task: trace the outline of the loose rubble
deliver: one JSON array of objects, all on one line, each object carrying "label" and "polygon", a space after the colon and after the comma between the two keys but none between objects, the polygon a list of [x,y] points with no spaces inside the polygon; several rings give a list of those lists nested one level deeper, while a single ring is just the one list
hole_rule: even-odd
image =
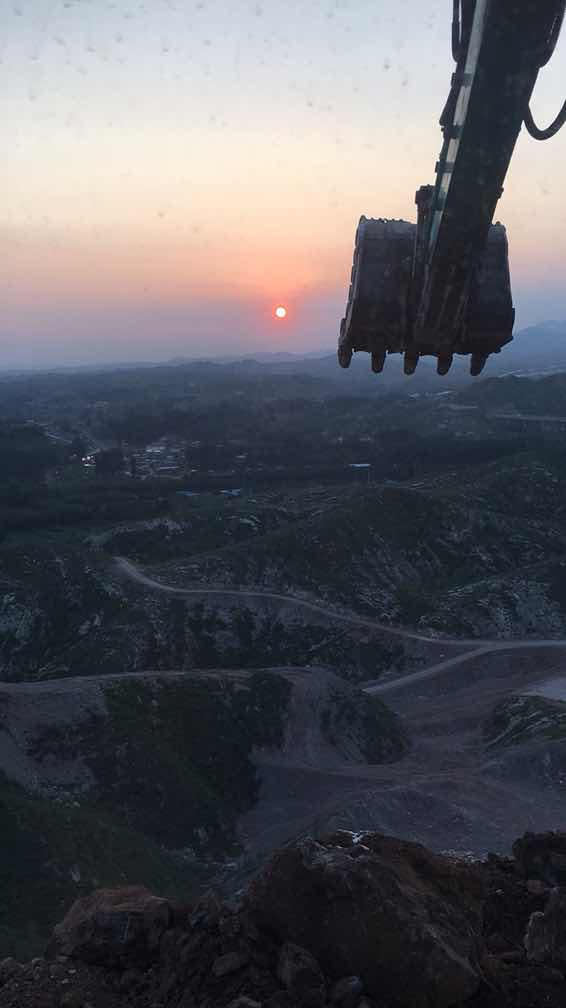
[{"label": "loose rubble", "polygon": [[319,842],[305,838],[277,853],[251,884],[235,907],[222,902],[211,892],[193,907],[157,897],[142,887],[102,890],[76,902],[55,930],[44,957],[22,965],[9,957],[0,962],[0,1008],[429,1008],[562,1008],[566,1003],[566,891],[562,872],[566,862],[566,833],[528,834],[515,844],[512,859],[490,855],[486,862],[471,863],[432,853],[421,845],[373,833],[359,835],[340,831]]}]

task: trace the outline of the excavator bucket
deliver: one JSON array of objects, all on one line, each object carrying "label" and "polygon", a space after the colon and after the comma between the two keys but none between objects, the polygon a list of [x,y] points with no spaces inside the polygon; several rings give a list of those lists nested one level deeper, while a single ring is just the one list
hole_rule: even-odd
[{"label": "excavator bucket", "polygon": [[356,233],[354,255],[346,313],[341,323],[338,356],[341,367],[349,367],[353,352],[365,351],[371,354],[373,371],[377,373],[381,371],[387,353],[401,352],[405,346],[409,322],[409,294],[416,225],[402,220],[368,219],[362,215]]},{"label": "excavator bucket", "polygon": [[401,220],[370,219],[362,217],[357,228],[354,255],[346,313],[341,322],[338,350],[338,359],[341,367],[349,367],[353,352],[364,351],[371,355],[373,372],[380,373],[388,353],[403,353],[405,374],[413,373],[421,356],[436,356],[438,373],[446,374],[455,354],[471,355],[471,373],[475,375],[481,372],[490,353],[499,352],[512,338],[514,311],[511,294],[507,239],[504,227],[498,223],[490,227],[487,244],[472,281],[465,314],[452,345],[448,347],[415,341],[413,337],[414,318],[421,277],[419,270],[419,228],[415,224]]},{"label": "excavator bucket", "polygon": [[511,292],[507,237],[505,229],[499,222],[490,227],[487,245],[472,287],[467,313],[466,323],[461,341],[456,352],[471,355],[471,372],[474,376],[480,373],[490,353],[498,353],[502,347],[511,341],[515,315]]}]

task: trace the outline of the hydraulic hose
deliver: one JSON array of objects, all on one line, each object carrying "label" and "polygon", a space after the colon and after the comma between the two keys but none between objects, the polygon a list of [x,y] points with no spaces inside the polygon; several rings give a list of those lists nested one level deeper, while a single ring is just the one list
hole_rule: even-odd
[{"label": "hydraulic hose", "polygon": [[[566,100],[559,113],[552,123],[545,129],[540,129],[535,122],[529,105],[524,117],[524,122],[527,130],[531,137],[542,142],[556,135],[566,121]],[[563,9],[556,17],[546,46],[539,60],[539,69],[546,65],[552,56],[559,37],[565,15],[566,3]]]},{"label": "hydraulic hose", "polygon": [[551,138],[559,131],[566,121],[566,100],[559,113],[553,122],[545,129],[540,129],[534,121],[530,108],[528,106],[524,119],[524,123],[529,134],[536,140],[546,140]]},{"label": "hydraulic hose", "polygon": [[452,55],[454,60],[458,65],[465,57],[472,25],[475,7],[475,0],[453,0],[452,31]]},{"label": "hydraulic hose", "polygon": [[460,14],[460,0],[453,0],[452,34],[452,38],[451,42],[452,46],[452,55],[454,62],[458,63],[460,58],[461,48],[461,37]]}]

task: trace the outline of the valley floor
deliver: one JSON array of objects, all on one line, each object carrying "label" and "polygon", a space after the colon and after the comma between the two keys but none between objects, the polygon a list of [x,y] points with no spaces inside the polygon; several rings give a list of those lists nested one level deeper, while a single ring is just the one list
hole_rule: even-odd
[{"label": "valley floor", "polygon": [[[566,685],[566,639],[490,640],[443,639],[374,623],[382,631],[415,638],[427,645],[428,664],[417,672],[401,676],[390,674],[364,686],[365,693],[384,695],[412,742],[410,752],[393,764],[368,765],[331,746],[313,728],[312,710],[329,674],[320,668],[273,668],[295,686],[283,747],[256,751],[254,759],[260,770],[261,786],[258,803],[240,819],[239,831],[244,853],[222,875],[226,890],[238,888],[272,850],[306,832],[319,836],[335,828],[370,829],[417,840],[432,848],[478,858],[491,850],[506,854],[513,840],[524,831],[566,828],[566,743],[559,737],[525,738],[510,748],[491,746],[485,730],[494,710],[516,696],[544,694],[546,681]],[[97,682],[108,683],[110,677],[90,677],[5,685],[1,689],[12,694],[50,694],[56,711],[58,698],[85,693]],[[120,560],[121,572],[155,591],[191,594],[225,593],[225,589],[180,588],[158,582],[127,561]],[[178,678],[196,673],[160,672],[131,673],[127,679]],[[280,601],[327,612],[321,604],[282,595]],[[372,622],[353,613],[335,613],[333,617],[363,624]],[[250,673],[223,671],[223,675],[243,679]],[[240,593],[248,597],[256,592],[246,588]]]},{"label": "valley floor", "polygon": [[244,827],[249,850],[266,852],[306,831],[321,836],[334,828],[373,829],[423,842],[437,851],[449,850],[479,858],[490,851],[507,853],[516,836],[528,830],[566,829],[566,758],[560,741],[529,743],[509,751],[491,753],[485,746],[484,727],[494,708],[504,700],[558,678],[566,685],[564,659],[554,648],[539,648],[535,662],[529,651],[473,655],[456,668],[436,670],[434,678],[418,675],[394,682],[386,700],[400,717],[413,743],[411,751],[395,764],[376,766],[345,766],[328,770],[314,764],[289,766],[271,758],[262,764],[262,790],[259,803],[245,818]]}]

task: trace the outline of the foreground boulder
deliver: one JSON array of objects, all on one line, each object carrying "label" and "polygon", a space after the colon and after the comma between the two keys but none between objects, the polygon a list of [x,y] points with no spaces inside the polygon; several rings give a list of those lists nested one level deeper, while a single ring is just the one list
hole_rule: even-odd
[{"label": "foreground boulder", "polygon": [[[490,855],[486,862],[469,865],[430,852],[419,845],[375,834],[355,835],[341,831],[321,842],[302,840],[274,856],[236,907],[209,893],[194,907],[166,901],[141,888],[103,890],[77,902],[56,930],[49,947],[49,957],[21,965],[10,958],[0,961],[0,1008],[409,1008],[566,1008],[566,890],[548,886],[547,858],[535,862]],[[531,834],[524,837],[518,852],[541,850],[549,841]],[[556,854],[556,836],[549,843]]]},{"label": "foreground boulder", "polygon": [[308,951],[291,943],[286,943],[282,948],[279,958],[277,974],[285,989],[295,996],[305,1008],[324,1008],[326,1001],[326,988],[325,979],[318,963]]},{"label": "foreground boulder", "polygon": [[566,968],[566,893],[556,889],[551,892],[544,912],[535,912],[531,916],[525,937],[525,946],[529,961],[556,966],[562,969]]},{"label": "foreground boulder", "polygon": [[475,994],[481,979],[475,964],[482,927],[481,911],[483,888],[478,872],[468,866],[431,853],[420,845],[374,834],[363,835],[356,843],[346,832],[321,843],[306,839],[278,853],[251,886],[245,904],[258,926],[272,933],[276,938],[309,949],[331,979],[353,974],[359,976],[370,996],[414,1008],[448,1008]]},{"label": "foreground boulder", "polygon": [[55,929],[47,951],[50,956],[61,955],[79,959],[86,962],[110,967],[132,962],[148,963],[158,954],[161,937],[170,925],[172,917],[172,909],[169,902],[152,894],[145,888],[140,886],[98,890],[75,902],[61,923]]},{"label": "foreground boulder", "polygon": [[540,880],[551,886],[566,886],[566,832],[552,831],[540,834],[528,832],[513,844],[513,854],[518,868],[526,878]]}]

